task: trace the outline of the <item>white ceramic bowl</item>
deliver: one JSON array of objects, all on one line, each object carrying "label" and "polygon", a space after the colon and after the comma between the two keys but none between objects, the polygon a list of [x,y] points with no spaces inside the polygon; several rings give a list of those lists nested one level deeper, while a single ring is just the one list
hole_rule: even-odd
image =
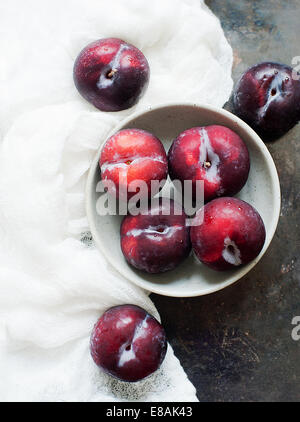
[{"label": "white ceramic bowl", "polygon": [[157,136],[163,143],[166,151],[179,133],[191,127],[217,124],[226,126],[239,134],[246,144],[249,150],[251,162],[251,168],[247,183],[237,196],[254,206],[262,216],[266,227],[266,239],[263,249],[258,257],[247,265],[228,272],[215,272],[197,261],[193,254],[173,271],[160,274],[152,275],[136,270],[128,264],[122,254],[120,246],[120,224],[123,217],[115,216],[99,216],[96,211],[96,202],[100,194],[96,192],[96,186],[100,179],[100,171],[98,163],[102,145],[106,139],[101,140],[99,150],[95,157],[88,176],[86,192],[86,208],[91,232],[96,245],[115,269],[128,280],[149,291],[168,296],[181,297],[188,297],[208,294],[222,289],[238,280],[252,269],[265,253],[273,237],[277,226],[280,210],[280,187],[277,172],[271,156],[266,146],[256,133],[245,123],[237,117],[225,110],[206,105],[185,104],[169,104],[157,106],[134,114],[124,120],[109,134],[107,138],[117,131],[126,128],[138,128],[146,130]]}]

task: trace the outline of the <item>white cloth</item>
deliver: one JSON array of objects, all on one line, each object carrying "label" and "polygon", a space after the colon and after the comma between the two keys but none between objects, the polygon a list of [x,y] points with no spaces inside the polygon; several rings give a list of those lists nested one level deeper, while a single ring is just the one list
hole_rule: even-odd
[{"label": "white cloth", "polygon": [[[120,400],[181,401],[196,400],[195,391],[169,346],[168,353],[160,371],[148,379],[136,384],[118,382],[103,374],[92,361],[89,352],[89,337],[93,325],[106,308],[121,303],[135,303],[158,315],[146,292],[132,285],[114,272],[93,245],[80,240],[83,232],[88,231],[84,203],[84,189],[87,172],[100,142],[118,121],[138,109],[163,102],[188,100],[222,106],[229,96],[232,86],[231,74],[232,52],[224,36],[218,20],[200,0],[84,0],[2,0],[0,4],[0,134],[1,138],[0,167],[0,401],[116,401]],[[151,70],[150,86],[137,107],[118,113],[105,113],[98,111],[81,98],[73,85],[72,70],[74,59],[82,48],[92,40],[111,36],[121,38],[139,47],[148,58]]]}]

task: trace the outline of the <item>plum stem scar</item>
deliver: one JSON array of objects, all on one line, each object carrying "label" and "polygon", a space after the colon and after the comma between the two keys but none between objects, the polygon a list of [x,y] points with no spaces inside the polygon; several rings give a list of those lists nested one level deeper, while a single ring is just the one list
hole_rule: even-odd
[{"label": "plum stem scar", "polygon": [[113,77],[116,72],[117,74],[117,69],[112,69],[108,72],[107,77],[108,79],[109,77],[109,79]]}]

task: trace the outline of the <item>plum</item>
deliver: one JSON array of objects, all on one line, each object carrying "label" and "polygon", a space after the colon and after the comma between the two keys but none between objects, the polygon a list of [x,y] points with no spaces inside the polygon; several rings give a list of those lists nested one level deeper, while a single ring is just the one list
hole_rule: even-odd
[{"label": "plum", "polygon": [[234,112],[247,123],[266,141],[274,140],[280,137],[295,125],[300,119],[300,84],[299,77],[295,78],[292,68],[284,64],[269,62],[262,62],[250,68],[242,75],[235,88],[233,98]]},{"label": "plum", "polygon": [[189,255],[191,248],[189,233],[189,228],[186,224],[186,216],[181,205],[171,199],[165,198],[160,198],[153,206],[149,205],[137,215],[129,215],[125,216],[122,222],[120,231],[121,235],[121,248],[124,256],[129,264],[140,270],[150,273],[159,273],[171,270],[177,266]]},{"label": "plum", "polygon": [[81,95],[94,106],[103,111],[120,111],[131,107],[136,104],[145,91],[149,81],[150,70],[147,60],[141,51],[134,46],[116,38],[106,38],[95,41],[89,44],[80,52],[74,64],[73,75],[75,85]]},{"label": "plum", "polygon": [[202,224],[194,224],[191,228],[191,239],[193,250],[200,261],[215,270],[225,270],[232,269],[249,262],[253,260],[258,256],[264,245],[266,233],[264,223],[258,212],[249,204],[239,199],[230,197],[222,197],[214,200],[205,205],[204,208],[199,210],[196,215],[196,220],[204,218]]},{"label": "plum", "polygon": [[95,363],[107,373],[120,380],[130,382],[135,382],[141,380],[154,372],[159,368],[165,357],[167,349],[167,342],[165,332],[162,326],[154,317],[138,306],[127,304],[113,307],[107,310],[100,318],[95,325],[91,335],[90,344],[91,355]]},{"label": "plum", "polygon": [[101,171],[101,178],[105,181],[109,180],[114,183],[108,191],[119,199],[125,200],[130,198],[140,191],[143,186],[139,184],[139,181],[145,182],[145,191],[144,196],[150,197],[156,194],[159,189],[159,185],[157,185],[157,191],[154,190],[155,186],[150,181],[155,181],[162,182],[166,180],[168,169],[166,152],[160,140],[150,133],[140,129],[124,129],[111,136],[106,142],[101,153],[99,163]]},{"label": "plum", "polygon": [[230,129],[226,127],[218,125],[212,125],[204,127],[195,127],[182,132],[173,142],[169,151],[168,156],[169,172],[171,179],[180,181],[191,180],[193,184],[193,198],[195,201],[196,193],[196,180],[204,180],[204,199],[206,202],[216,197],[222,196],[233,195],[240,191],[246,182],[248,177],[250,166],[250,162],[248,150],[242,139],[234,132]]}]

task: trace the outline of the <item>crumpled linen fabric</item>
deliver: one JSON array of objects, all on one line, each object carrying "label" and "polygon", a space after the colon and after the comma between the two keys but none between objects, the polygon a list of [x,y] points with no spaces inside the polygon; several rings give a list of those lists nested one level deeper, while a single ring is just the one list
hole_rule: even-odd
[{"label": "crumpled linen fabric", "polygon": [[[0,77],[0,309],[0,401],[197,401],[195,391],[169,345],[166,358],[160,370],[146,380],[133,384],[120,382],[104,374],[93,362],[89,353],[89,335],[96,320],[109,306],[125,303],[135,303],[160,318],[146,292],[130,283],[114,271],[95,247],[90,237],[84,203],[84,190],[87,173],[94,155],[108,133],[123,118],[133,112],[158,103],[186,101],[208,103],[221,107],[229,97],[232,87],[231,73],[232,51],[225,38],[218,20],[201,0],[116,0],[109,2],[105,0],[2,0],[0,4],[0,46],[1,52]],[[134,108],[118,113],[105,113],[98,111],[81,98],[73,85],[72,68],[77,54],[88,42],[104,37],[118,37],[136,45],[147,57],[151,70],[150,84],[144,97]]]}]

